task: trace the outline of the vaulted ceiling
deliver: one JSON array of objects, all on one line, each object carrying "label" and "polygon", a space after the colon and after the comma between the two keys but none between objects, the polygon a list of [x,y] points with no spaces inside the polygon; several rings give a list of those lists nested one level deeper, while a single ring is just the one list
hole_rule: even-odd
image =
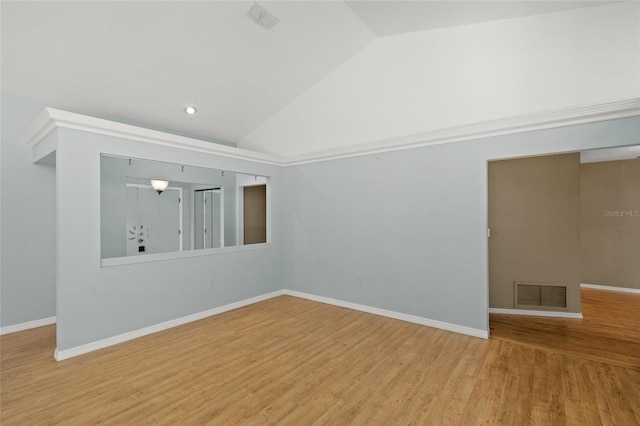
[{"label": "vaulted ceiling", "polygon": [[371,30],[375,35],[380,37],[384,36],[471,24],[540,14],[605,4],[611,2],[603,1],[517,1],[492,0],[418,1],[380,1],[357,0],[345,2]]},{"label": "vaulted ceiling", "polygon": [[[379,37],[544,13],[596,5],[607,2],[579,1],[286,1],[259,2],[280,21],[269,32],[244,16],[254,1],[185,1],[23,2],[2,1],[2,91],[41,100],[76,112],[129,122],[206,139],[237,143]],[[186,105],[195,105],[199,112],[191,117],[182,111]]]}]

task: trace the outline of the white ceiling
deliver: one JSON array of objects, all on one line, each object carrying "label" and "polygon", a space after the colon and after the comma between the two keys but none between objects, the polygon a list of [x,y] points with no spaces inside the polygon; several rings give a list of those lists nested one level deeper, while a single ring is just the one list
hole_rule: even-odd
[{"label": "white ceiling", "polygon": [[467,1],[404,1],[400,0],[390,1],[357,1],[345,1],[376,36],[383,36],[484,22],[527,16],[611,3],[606,1],[555,0],[529,1],[508,0],[492,1],[481,1],[477,0]]},{"label": "white ceiling", "polygon": [[[281,21],[268,32],[243,16],[254,1],[179,1],[41,2],[1,1],[2,91],[42,100],[52,105],[87,114],[124,121],[212,140],[239,141],[379,36],[534,14],[604,3],[577,1],[519,1],[507,2],[485,1],[373,1],[266,1],[260,3]],[[181,111],[188,103],[197,106],[199,113],[189,117]]]},{"label": "white ceiling", "polygon": [[[278,111],[327,74],[373,40],[373,35],[343,2],[269,2],[263,5],[281,21],[269,32],[244,16],[253,1],[203,2],[164,1],[50,2],[2,2],[2,91],[44,100],[74,111],[137,123],[207,138],[236,142]],[[188,104],[195,104],[200,111],[194,116],[188,116],[181,111]]]}]

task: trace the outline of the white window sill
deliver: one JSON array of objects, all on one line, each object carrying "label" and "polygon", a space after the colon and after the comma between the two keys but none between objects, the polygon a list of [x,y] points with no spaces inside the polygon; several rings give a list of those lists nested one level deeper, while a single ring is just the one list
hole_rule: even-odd
[{"label": "white window sill", "polygon": [[192,250],[177,252],[149,254],[144,254],[131,256],[101,259],[101,268],[161,261],[196,257],[231,253],[245,251],[265,249],[270,248],[271,243],[260,243],[258,244],[242,245],[229,247]]}]

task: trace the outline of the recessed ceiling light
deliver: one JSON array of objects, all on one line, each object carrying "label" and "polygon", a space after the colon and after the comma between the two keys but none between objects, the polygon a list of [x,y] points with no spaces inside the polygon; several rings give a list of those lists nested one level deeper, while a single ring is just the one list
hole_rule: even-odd
[{"label": "recessed ceiling light", "polygon": [[193,106],[188,106],[183,110],[189,115],[194,115],[197,111],[197,109]]}]

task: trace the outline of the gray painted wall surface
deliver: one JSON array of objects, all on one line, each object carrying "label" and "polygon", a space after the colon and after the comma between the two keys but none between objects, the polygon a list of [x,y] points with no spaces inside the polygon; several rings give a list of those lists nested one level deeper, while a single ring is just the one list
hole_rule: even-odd
[{"label": "gray painted wall surface", "polygon": [[50,165],[33,165],[31,149],[25,144],[25,132],[46,105],[40,102],[12,95],[2,94],[1,139],[1,201],[0,314],[0,326],[7,326],[54,316],[56,312],[55,305],[56,263],[55,166]]},{"label": "gray painted wall surface", "polygon": [[640,140],[640,117],[534,132],[316,163],[285,168],[285,288],[424,317],[482,330],[488,330],[487,161],[491,159],[564,152],[603,147],[638,144]]},{"label": "gray painted wall surface", "polygon": [[[281,188],[282,168],[155,145],[68,129],[59,129],[56,165],[58,226],[57,349],[63,350],[277,290],[283,289],[283,260]],[[129,157],[270,176],[272,183],[272,242],[270,247],[236,252],[211,254],[195,257],[101,268],[100,259],[100,153]],[[214,280],[214,289],[208,289],[209,280]]]},{"label": "gray painted wall surface", "polygon": [[[633,118],[325,162],[284,168],[194,153],[64,129],[60,130],[56,167],[31,164],[31,153],[22,135],[45,104],[9,95],[2,95],[2,283],[2,327],[55,315],[54,296],[58,313],[58,350],[62,350],[272,291],[287,288],[486,330],[488,301],[486,221],[487,160],[492,159],[636,144],[640,141],[640,117]],[[100,152],[272,176],[272,244],[270,248],[105,268],[100,268]],[[55,292],[56,256],[55,211],[59,216],[58,261],[59,284]],[[216,282],[214,290],[206,289],[210,278]]]},{"label": "gray painted wall surface", "polygon": [[[53,107],[81,113],[91,113],[2,92],[1,96],[0,171],[1,219],[0,258],[0,327],[56,316],[56,169],[54,165],[32,163],[32,152],[25,142],[25,133],[45,107]],[[72,168],[69,172],[77,178],[79,174]],[[102,117],[108,120],[114,117]],[[121,119],[128,124],[135,124]]]}]

